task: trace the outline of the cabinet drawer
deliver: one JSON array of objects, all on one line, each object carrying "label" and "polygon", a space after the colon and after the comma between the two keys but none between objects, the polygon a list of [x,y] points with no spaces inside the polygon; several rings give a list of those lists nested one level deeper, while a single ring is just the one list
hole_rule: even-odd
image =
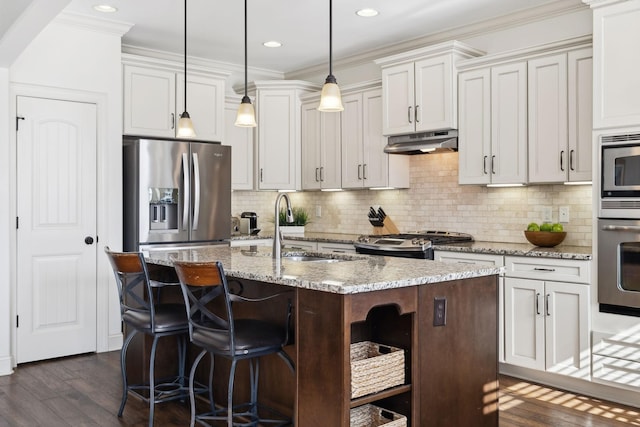
[{"label": "cabinet drawer", "polygon": [[502,255],[484,254],[461,252],[444,251],[436,250],[434,252],[434,259],[437,261],[466,264],[483,265],[500,267],[504,265],[504,258]]},{"label": "cabinet drawer", "polygon": [[506,256],[505,261],[506,271],[505,275],[508,277],[515,277],[531,279],[559,281],[590,284],[591,283],[590,270],[590,261],[574,260],[565,260],[531,257],[512,257]]},{"label": "cabinet drawer", "polygon": [[593,354],[593,368],[592,379],[596,382],[614,383],[617,385],[636,388],[640,387],[640,363],[627,360],[610,357],[597,354]]}]

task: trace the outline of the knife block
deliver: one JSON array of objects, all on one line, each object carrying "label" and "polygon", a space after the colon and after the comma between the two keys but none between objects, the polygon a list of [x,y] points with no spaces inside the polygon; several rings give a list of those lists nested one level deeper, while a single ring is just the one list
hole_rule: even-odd
[{"label": "knife block", "polygon": [[382,221],[382,225],[374,225],[373,230],[373,234],[376,235],[395,234],[399,234],[400,232],[399,230],[392,220],[388,216]]}]

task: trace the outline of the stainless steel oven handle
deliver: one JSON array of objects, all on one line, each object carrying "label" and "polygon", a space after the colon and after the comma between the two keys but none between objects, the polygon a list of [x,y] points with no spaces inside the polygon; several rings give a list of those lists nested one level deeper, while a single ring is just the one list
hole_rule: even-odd
[{"label": "stainless steel oven handle", "polygon": [[605,225],[600,228],[604,231],[626,231],[639,232],[640,234],[640,226],[620,225]]}]

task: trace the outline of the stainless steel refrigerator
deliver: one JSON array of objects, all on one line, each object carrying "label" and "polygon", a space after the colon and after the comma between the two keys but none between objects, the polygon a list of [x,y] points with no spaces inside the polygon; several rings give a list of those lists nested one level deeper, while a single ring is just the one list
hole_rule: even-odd
[{"label": "stainless steel refrigerator", "polygon": [[124,250],[131,251],[168,246],[182,246],[226,243],[225,239],[230,239],[231,217],[231,147],[217,143],[177,140],[167,140],[133,137],[123,137],[123,179],[124,231],[123,242]]}]

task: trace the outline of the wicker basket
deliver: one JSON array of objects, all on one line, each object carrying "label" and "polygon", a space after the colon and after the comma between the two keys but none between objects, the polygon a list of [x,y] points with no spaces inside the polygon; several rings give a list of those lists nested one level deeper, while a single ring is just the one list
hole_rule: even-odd
[{"label": "wicker basket", "polygon": [[376,427],[380,426],[391,427],[406,427],[407,423],[406,417],[400,414],[374,406],[374,405],[367,404],[359,407],[353,408],[350,412],[350,427]]},{"label": "wicker basket", "polygon": [[351,372],[351,399],[380,391],[395,386],[401,385],[405,383],[405,354],[403,350],[399,348],[378,344],[368,341],[364,341],[352,344],[350,350]]}]

